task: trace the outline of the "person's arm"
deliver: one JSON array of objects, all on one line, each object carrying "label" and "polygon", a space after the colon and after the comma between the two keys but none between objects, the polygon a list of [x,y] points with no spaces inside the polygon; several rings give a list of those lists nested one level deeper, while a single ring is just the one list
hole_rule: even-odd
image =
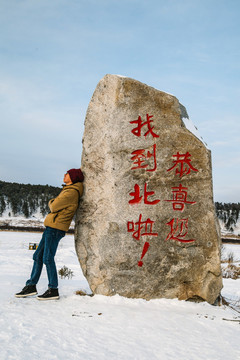
[{"label": "person's arm", "polygon": [[77,190],[72,189],[72,190],[70,189],[66,191],[62,191],[55,199],[51,199],[49,202],[48,206],[49,206],[51,212],[54,213],[59,211],[65,208],[70,205],[70,204],[75,202],[75,191]]}]

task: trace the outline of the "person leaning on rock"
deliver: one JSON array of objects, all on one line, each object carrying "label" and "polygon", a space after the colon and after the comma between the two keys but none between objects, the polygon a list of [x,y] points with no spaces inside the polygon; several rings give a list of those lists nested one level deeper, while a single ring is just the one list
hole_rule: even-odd
[{"label": "person leaning on rock", "polygon": [[48,279],[48,289],[44,294],[37,296],[37,300],[42,300],[59,299],[58,286],[58,277],[54,257],[56,253],[59,242],[65,235],[69,228],[74,215],[78,207],[80,197],[82,196],[83,190],[83,184],[84,176],[81,169],[70,169],[64,176],[64,182],[65,184],[60,194],[55,198],[50,200],[48,204],[50,212],[46,217],[44,223],[45,227],[46,227],[41,240],[37,249],[32,256],[34,261],[30,278],[26,283],[26,285],[21,292],[14,295],[17,297],[26,297],[38,294],[36,287],[40,277],[43,265],[45,263]]}]

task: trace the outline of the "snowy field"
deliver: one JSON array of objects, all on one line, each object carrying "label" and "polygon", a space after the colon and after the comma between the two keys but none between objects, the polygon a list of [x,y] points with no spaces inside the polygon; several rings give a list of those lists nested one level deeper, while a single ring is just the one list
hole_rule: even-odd
[{"label": "snowy field", "polygon": [[[60,300],[41,302],[34,297],[22,299],[15,298],[14,294],[21,290],[29,276],[31,271],[33,251],[27,249],[29,242],[39,242],[41,233],[7,232],[1,231],[0,236],[0,278],[1,282],[0,303],[0,359],[23,360],[32,359],[60,360],[83,359],[87,360],[96,359],[120,359],[129,360],[133,359],[188,360],[240,360],[240,314],[226,306],[212,306],[206,303],[195,303],[182,301],[162,299],[147,301],[140,299],[127,299],[119,296],[109,297],[99,296],[81,296],[74,294],[78,289],[90,293],[87,282],[82,274],[75,252],[73,235],[69,235],[62,239],[56,257],[57,268],[59,269],[65,265],[72,270],[74,275],[72,279],[59,279]],[[226,299],[240,300],[240,280],[225,279],[222,294]],[[47,277],[45,268],[37,288],[40,294],[47,289]],[[236,257],[240,260],[240,245],[234,245],[226,244],[225,251],[233,251]]]}]

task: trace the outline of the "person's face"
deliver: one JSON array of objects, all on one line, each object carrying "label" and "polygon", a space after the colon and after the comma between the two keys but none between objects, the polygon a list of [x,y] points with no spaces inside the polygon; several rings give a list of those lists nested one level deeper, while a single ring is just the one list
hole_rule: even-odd
[{"label": "person's face", "polygon": [[72,184],[72,182],[69,174],[67,173],[64,174],[63,182],[67,185]]}]

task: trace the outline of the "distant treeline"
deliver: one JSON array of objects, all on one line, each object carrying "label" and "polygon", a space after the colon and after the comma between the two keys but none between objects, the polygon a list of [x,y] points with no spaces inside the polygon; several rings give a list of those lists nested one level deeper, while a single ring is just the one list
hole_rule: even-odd
[{"label": "distant treeline", "polygon": [[62,188],[45,185],[36,185],[13,183],[0,181],[0,217],[5,210],[9,210],[9,216],[23,215],[24,217],[28,218],[39,210],[43,217],[49,212],[48,203],[51,198],[55,198],[60,192]]},{"label": "distant treeline", "polygon": [[[43,217],[49,212],[48,203],[51,198],[55,198],[60,192],[62,188],[45,185],[36,185],[13,183],[0,181],[0,217],[6,209],[10,212],[7,214],[10,216],[22,215],[27,218],[28,218],[39,210]],[[224,203],[216,202],[215,205],[217,217],[223,221],[227,230],[233,231],[239,217],[240,209],[240,203]]]}]

